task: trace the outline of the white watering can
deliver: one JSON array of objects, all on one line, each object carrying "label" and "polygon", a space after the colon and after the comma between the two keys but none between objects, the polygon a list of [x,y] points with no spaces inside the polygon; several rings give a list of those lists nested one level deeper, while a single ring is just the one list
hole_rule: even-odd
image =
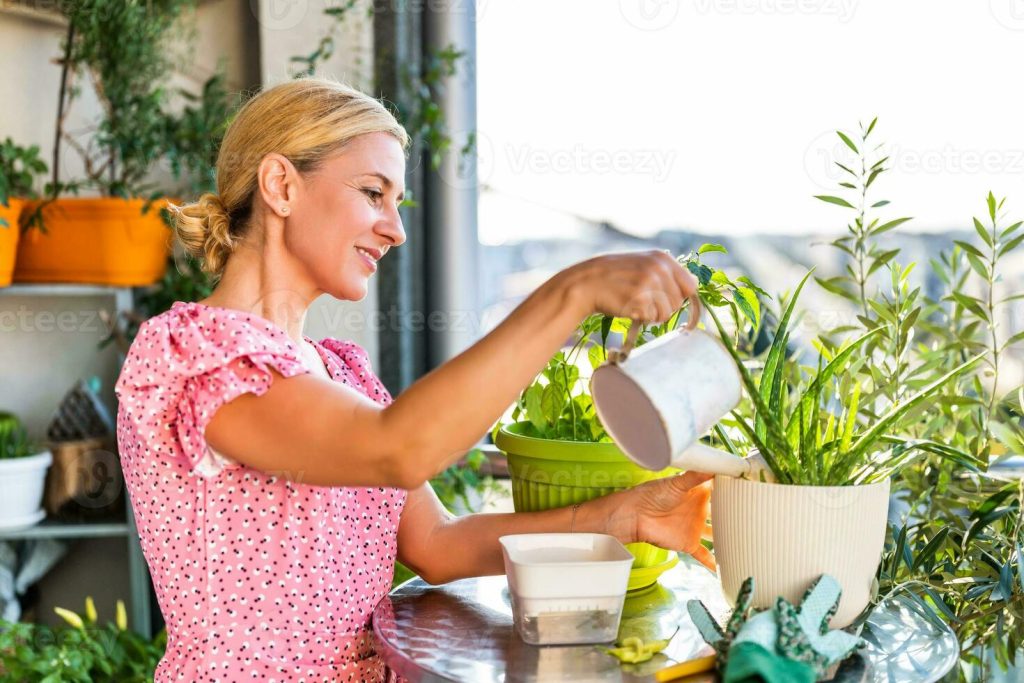
[{"label": "white watering can", "polygon": [[735,477],[775,479],[763,458],[757,453],[745,458],[701,443],[698,439],[739,403],[741,396],[741,378],[733,359],[716,336],[697,328],[702,307],[695,293],[690,298],[689,322],[685,328],[664,335],[633,350],[641,324],[633,320],[621,349],[609,351],[607,363],[594,370],[590,383],[592,399],[597,413],[607,432],[628,457],[643,467],[657,471],[669,467]]}]

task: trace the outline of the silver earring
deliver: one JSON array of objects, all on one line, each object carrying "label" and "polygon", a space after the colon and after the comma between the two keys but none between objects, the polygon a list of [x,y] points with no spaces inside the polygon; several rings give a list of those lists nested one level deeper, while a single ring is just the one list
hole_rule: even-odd
[{"label": "silver earring", "polygon": [[282,206],[280,210],[281,212],[285,214],[289,213],[290,210],[288,206]]}]

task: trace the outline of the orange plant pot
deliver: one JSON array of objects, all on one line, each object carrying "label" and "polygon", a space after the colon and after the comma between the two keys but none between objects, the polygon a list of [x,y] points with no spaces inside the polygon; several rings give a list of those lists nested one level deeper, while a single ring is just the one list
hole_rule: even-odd
[{"label": "orange plant pot", "polygon": [[0,226],[0,287],[5,287],[11,284],[19,238],[19,218],[23,205],[23,201],[19,199],[9,198],[7,208],[0,203],[0,218],[7,222],[7,227]]},{"label": "orange plant pot", "polygon": [[154,201],[146,213],[141,212],[147,200],[111,198],[69,198],[55,200],[42,208],[42,217],[46,233],[34,228],[21,235],[14,274],[14,282],[53,282],[101,284],[119,286],[144,286],[158,281],[164,273],[171,242],[171,232],[161,218],[160,210],[165,204],[163,200]]}]

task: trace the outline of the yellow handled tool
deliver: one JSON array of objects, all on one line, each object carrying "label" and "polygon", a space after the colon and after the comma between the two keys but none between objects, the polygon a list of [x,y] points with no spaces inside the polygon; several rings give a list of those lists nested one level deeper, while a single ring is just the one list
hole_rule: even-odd
[{"label": "yellow handled tool", "polygon": [[664,683],[668,681],[673,681],[683,677],[714,670],[716,659],[716,655],[709,655],[667,667],[655,672],[655,679],[660,683]]}]

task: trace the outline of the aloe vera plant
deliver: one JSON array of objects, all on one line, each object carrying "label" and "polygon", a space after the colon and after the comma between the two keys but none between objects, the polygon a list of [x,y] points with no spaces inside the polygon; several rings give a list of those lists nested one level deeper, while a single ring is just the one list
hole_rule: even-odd
[{"label": "aloe vera plant", "polygon": [[[809,271],[799,283],[781,317],[759,378],[755,379],[713,308],[707,307],[726,348],[738,367],[753,410],[753,422],[738,411],[733,412],[736,426],[763,457],[780,483],[825,486],[863,484],[881,480],[911,461],[917,454],[930,453],[952,460],[969,469],[977,470],[980,463],[967,453],[933,441],[903,438],[894,434],[930,397],[958,375],[977,364],[985,354],[979,354],[958,365],[912,395],[890,407],[869,425],[859,423],[861,384],[855,372],[849,370],[858,352],[879,330],[873,329],[829,352],[824,345],[819,345],[820,356],[816,371],[799,370],[800,380],[791,382],[794,367],[786,355],[790,340],[790,324],[800,293],[813,271]],[[724,440],[727,448],[740,455],[732,440]]]}]

